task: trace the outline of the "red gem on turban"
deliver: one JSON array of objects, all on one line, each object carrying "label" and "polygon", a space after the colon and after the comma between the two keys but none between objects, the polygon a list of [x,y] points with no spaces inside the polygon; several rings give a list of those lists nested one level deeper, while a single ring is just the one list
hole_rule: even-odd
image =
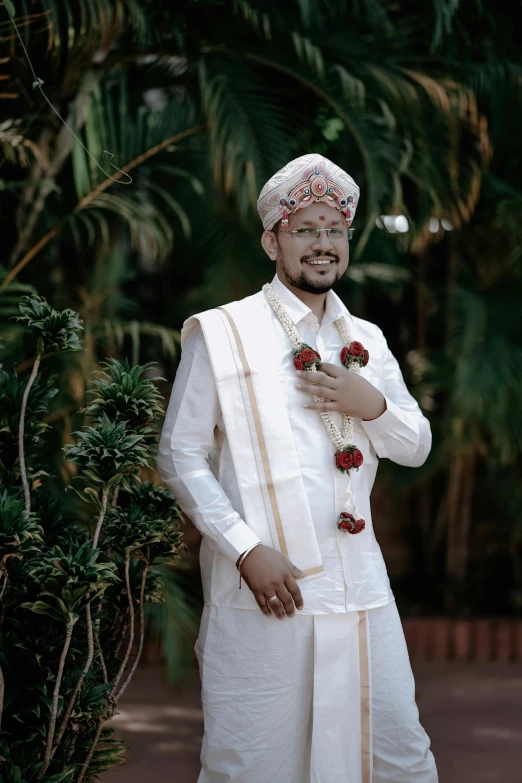
[{"label": "red gem on turban", "polygon": [[322,176],[318,176],[311,182],[311,190],[314,196],[323,196],[326,192],[326,188],[327,184],[325,178]]}]

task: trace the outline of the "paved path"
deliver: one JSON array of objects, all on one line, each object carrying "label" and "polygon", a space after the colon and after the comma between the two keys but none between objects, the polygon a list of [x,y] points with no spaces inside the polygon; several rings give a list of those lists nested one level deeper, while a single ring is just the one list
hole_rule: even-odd
[{"label": "paved path", "polygon": [[[418,704],[422,722],[432,740],[432,746],[438,765],[440,783],[522,783],[522,666],[518,664],[430,664],[415,665]],[[120,706],[121,710],[114,723],[129,748],[127,764],[102,775],[101,783],[196,783],[199,772],[199,754],[203,722],[199,696],[199,680],[197,671],[190,672],[182,686],[166,686],[161,667],[145,666],[139,669]]]}]

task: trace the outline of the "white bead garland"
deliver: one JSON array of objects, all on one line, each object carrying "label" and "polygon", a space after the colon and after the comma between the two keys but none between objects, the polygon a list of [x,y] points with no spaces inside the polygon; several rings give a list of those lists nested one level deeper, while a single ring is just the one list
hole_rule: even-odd
[{"label": "white bead garland", "polygon": [[[320,416],[333,443],[337,452],[345,451],[349,446],[353,445],[353,422],[352,417],[343,414],[342,421],[342,432],[336,425],[330,413],[325,411],[319,411]],[[285,332],[296,349],[300,347],[303,342],[295,325],[288,313],[283,303],[278,297],[271,284],[268,283],[261,287],[276,316],[282,325]],[[361,519],[357,507],[350,474],[348,473],[342,510],[353,515],[357,521]],[[342,337],[346,347],[349,347],[352,342],[345,317],[341,316],[334,321]],[[357,362],[352,362],[348,369],[352,372],[359,372],[360,367]],[[314,395],[314,401],[319,402],[325,402],[324,398]],[[311,372],[318,372],[314,364],[310,369]]]},{"label": "white bead garland", "polygon": [[[348,446],[353,445],[353,422],[352,417],[342,414],[342,432],[338,428],[329,412],[320,410],[319,414],[334,445],[337,453],[346,450]],[[294,347],[298,348],[303,342],[295,325],[288,313],[283,303],[277,295],[271,284],[267,283],[262,288],[269,303]],[[349,332],[348,326],[345,318],[342,316],[334,321],[347,347],[352,341]],[[353,372],[359,372],[359,365],[353,361],[348,369]],[[315,402],[325,402],[324,398],[314,395]],[[317,372],[315,365],[309,371]]]}]

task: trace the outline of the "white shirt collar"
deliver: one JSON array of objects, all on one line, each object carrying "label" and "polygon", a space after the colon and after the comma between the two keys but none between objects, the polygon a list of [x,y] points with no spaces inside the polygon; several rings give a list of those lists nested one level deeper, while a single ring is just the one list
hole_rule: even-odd
[{"label": "white shirt collar", "polygon": [[[272,286],[279,297],[282,301],[294,323],[296,324],[308,315],[312,313],[311,309],[288,288],[284,285],[276,274],[271,282]],[[327,292],[326,301],[326,307],[323,319],[320,325],[324,327],[333,322],[342,315],[346,315],[351,319],[353,318],[342,301],[333,290]]]}]

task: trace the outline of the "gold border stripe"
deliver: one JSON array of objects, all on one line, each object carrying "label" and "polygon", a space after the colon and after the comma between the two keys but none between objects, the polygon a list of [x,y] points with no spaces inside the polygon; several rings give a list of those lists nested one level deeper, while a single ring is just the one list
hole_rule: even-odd
[{"label": "gold border stripe", "polygon": [[319,566],[313,567],[304,570],[305,575],[310,575],[318,573],[322,573],[324,571],[324,567],[321,565]]},{"label": "gold border stripe", "polygon": [[283,528],[268,457],[268,453],[261,422],[260,415],[250,368],[239,332],[233,318],[223,307],[219,307],[226,317],[232,330],[237,346],[239,355],[243,368],[247,390],[254,420],[261,458],[266,480],[266,484],[276,528],[280,550],[288,558],[288,550],[284,534]]},{"label": "gold border stripe", "polygon": [[367,629],[367,615],[366,611],[359,611],[359,624],[358,628],[359,638],[360,687],[361,699],[361,757],[362,783],[371,783],[370,744],[370,696],[369,663]]},{"label": "gold border stripe", "polygon": [[[236,371],[245,413],[248,409],[248,405],[243,384],[241,383],[240,369],[234,353],[233,338],[227,330],[225,330],[236,367]],[[259,480],[261,481],[259,469],[258,459],[254,442],[254,434],[251,427],[250,421],[247,415],[247,422],[252,448],[252,452],[254,456],[254,461],[257,469]],[[268,518],[267,500],[264,492],[262,492],[263,505]]]}]

